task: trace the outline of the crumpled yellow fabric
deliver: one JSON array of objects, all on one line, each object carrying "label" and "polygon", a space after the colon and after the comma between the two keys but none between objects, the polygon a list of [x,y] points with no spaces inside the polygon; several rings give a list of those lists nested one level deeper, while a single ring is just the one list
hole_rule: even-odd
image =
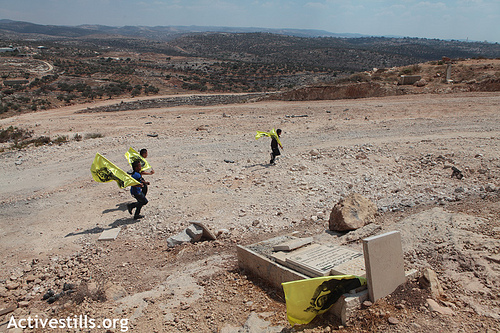
[{"label": "crumpled yellow fabric", "polygon": [[282,146],[278,135],[275,129],[273,128],[270,132],[256,131],[257,133],[255,137],[255,139],[258,139],[264,136],[271,137],[271,138],[275,138],[280,146]]},{"label": "crumpled yellow fabric", "polygon": [[327,276],[300,280],[282,283],[285,295],[287,314],[288,321],[292,326],[296,324],[307,324],[313,320],[318,315],[328,311],[339,298],[350,290],[355,289],[366,284],[366,279],[353,275],[339,275],[337,276]]}]

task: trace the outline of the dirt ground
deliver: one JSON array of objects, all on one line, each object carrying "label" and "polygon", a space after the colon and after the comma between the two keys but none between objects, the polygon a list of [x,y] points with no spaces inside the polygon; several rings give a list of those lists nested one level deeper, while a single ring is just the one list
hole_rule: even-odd
[{"label": "dirt ground", "polygon": [[[35,135],[66,136],[99,134],[103,137],[1,153],[0,232],[1,265],[0,276],[0,310],[13,305],[18,309],[0,317],[0,332],[8,331],[10,317],[65,318],[126,319],[122,326],[81,331],[188,332],[374,332],[447,332],[500,332],[500,191],[500,93],[492,93],[432,94],[367,99],[305,102],[260,102],[234,105],[199,107],[192,106],[104,113],[75,113],[88,106],[74,106],[22,115],[0,120],[0,127],[16,126],[33,130]],[[452,313],[442,314],[432,309],[426,299],[434,297],[414,278],[390,296],[359,310],[349,324],[343,327],[337,319],[326,314],[299,328],[288,325],[282,290],[275,290],[237,267],[236,246],[296,232],[301,236],[324,237],[327,233],[329,215],[335,203],[354,191],[372,200],[378,207],[377,221],[358,230],[332,237],[333,242],[360,249],[362,238],[388,230],[401,230],[406,269],[434,269],[444,290],[437,302]],[[119,189],[116,183],[97,183],[91,178],[90,167],[97,151],[126,171],[130,169],[124,156],[129,147],[149,149],[148,160],[155,170],[148,193],[149,204],[143,208],[145,218],[133,221],[125,206],[133,200],[128,189]],[[219,235],[217,240],[167,247],[166,239],[187,227],[193,219],[202,222]],[[269,165],[270,139],[254,139],[256,130],[266,131],[281,127],[284,150],[276,165]],[[77,291],[50,304],[42,298],[50,288],[59,294],[65,283],[74,284]],[[122,227],[116,241],[102,242],[97,240],[104,228]],[[453,165],[464,173],[463,179],[451,178]],[[50,331],[80,331],[68,328]]]}]

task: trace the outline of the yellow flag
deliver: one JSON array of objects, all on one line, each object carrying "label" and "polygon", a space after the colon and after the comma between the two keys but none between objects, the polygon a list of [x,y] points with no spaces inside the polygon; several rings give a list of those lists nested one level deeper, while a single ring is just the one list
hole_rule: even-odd
[{"label": "yellow flag", "polygon": [[150,164],[148,163],[146,159],[142,157],[139,153],[132,148],[128,148],[130,149],[125,153],[125,157],[126,157],[128,161],[131,166],[134,161],[139,160],[141,163],[141,171],[143,171],[151,168]]},{"label": "yellow flag", "polygon": [[282,283],[285,295],[288,321],[292,326],[296,324],[307,324],[313,320],[315,316],[323,313],[330,309],[337,300],[345,293],[366,284],[366,279],[364,278],[352,275],[340,275],[338,276],[329,276],[313,278]]},{"label": "yellow flag", "polygon": [[116,166],[114,164],[98,153],[97,152],[91,167],[91,172],[94,180],[98,182],[107,182],[115,180],[120,188],[125,188],[129,186],[139,185],[140,183],[125,172]]},{"label": "yellow flag", "polygon": [[275,138],[281,147],[281,143],[278,135],[275,129],[273,128],[270,132],[256,131],[257,133],[255,137],[256,140],[264,136],[271,137],[271,138]]}]

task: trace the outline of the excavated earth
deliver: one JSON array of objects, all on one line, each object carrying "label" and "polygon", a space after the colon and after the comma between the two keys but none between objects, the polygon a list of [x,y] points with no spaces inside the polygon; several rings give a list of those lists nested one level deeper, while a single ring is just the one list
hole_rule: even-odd
[{"label": "excavated earth", "polygon": [[[114,112],[77,113],[90,105],[73,106],[0,119],[0,127],[14,126],[34,131],[34,136],[68,136],[70,142],[15,150],[6,149],[0,156],[3,167],[0,192],[0,249],[2,254],[0,276],[0,310],[13,306],[16,310],[0,316],[0,332],[17,331],[8,325],[13,318],[79,318],[84,315],[97,321],[117,319],[115,327],[80,330],[88,332],[332,332],[496,332],[500,330],[500,191],[500,93],[462,93],[413,95],[346,100],[294,102],[275,101],[203,106],[182,106]],[[239,268],[235,248],[280,235],[330,237],[332,242],[361,250],[362,238],[392,230],[401,231],[406,269],[434,269],[444,293],[434,297],[416,276],[391,295],[358,310],[346,326],[327,313],[307,325],[291,327],[287,320],[283,293]],[[147,177],[151,183],[143,220],[132,220],[125,206],[134,200],[127,189],[119,189],[115,182],[98,184],[91,178],[90,167],[97,151],[126,171],[130,169],[123,154],[130,148],[147,148],[155,174]],[[330,210],[340,199],[352,193],[359,193],[377,204],[377,221],[353,232],[338,234],[328,232]],[[182,244],[169,249],[166,239],[187,228],[192,220],[200,221],[218,235],[216,240]],[[267,131],[273,128],[282,128],[283,153],[274,166],[269,165],[270,139],[255,140],[255,130]],[[115,241],[97,241],[103,230],[115,227],[122,229]],[[49,289],[58,294],[65,289],[72,289],[53,302],[42,299]],[[452,177],[452,166],[462,171],[463,178]],[[441,308],[432,307],[427,299],[434,299]],[[61,327],[53,332],[80,331]],[[39,327],[33,332],[47,332]]]}]

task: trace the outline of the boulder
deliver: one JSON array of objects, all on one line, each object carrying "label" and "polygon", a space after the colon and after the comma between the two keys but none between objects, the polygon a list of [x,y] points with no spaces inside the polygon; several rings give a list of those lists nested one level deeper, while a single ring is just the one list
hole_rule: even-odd
[{"label": "boulder", "polygon": [[346,231],[355,230],[362,227],[367,224],[372,223],[377,211],[377,207],[373,202],[359,194],[353,193],[337,203],[332,210],[329,221],[329,229],[333,231]]},{"label": "boulder", "polygon": [[425,86],[426,84],[427,86],[427,82],[426,80],[422,78],[423,79],[421,79],[414,83],[414,86],[421,87]]}]

